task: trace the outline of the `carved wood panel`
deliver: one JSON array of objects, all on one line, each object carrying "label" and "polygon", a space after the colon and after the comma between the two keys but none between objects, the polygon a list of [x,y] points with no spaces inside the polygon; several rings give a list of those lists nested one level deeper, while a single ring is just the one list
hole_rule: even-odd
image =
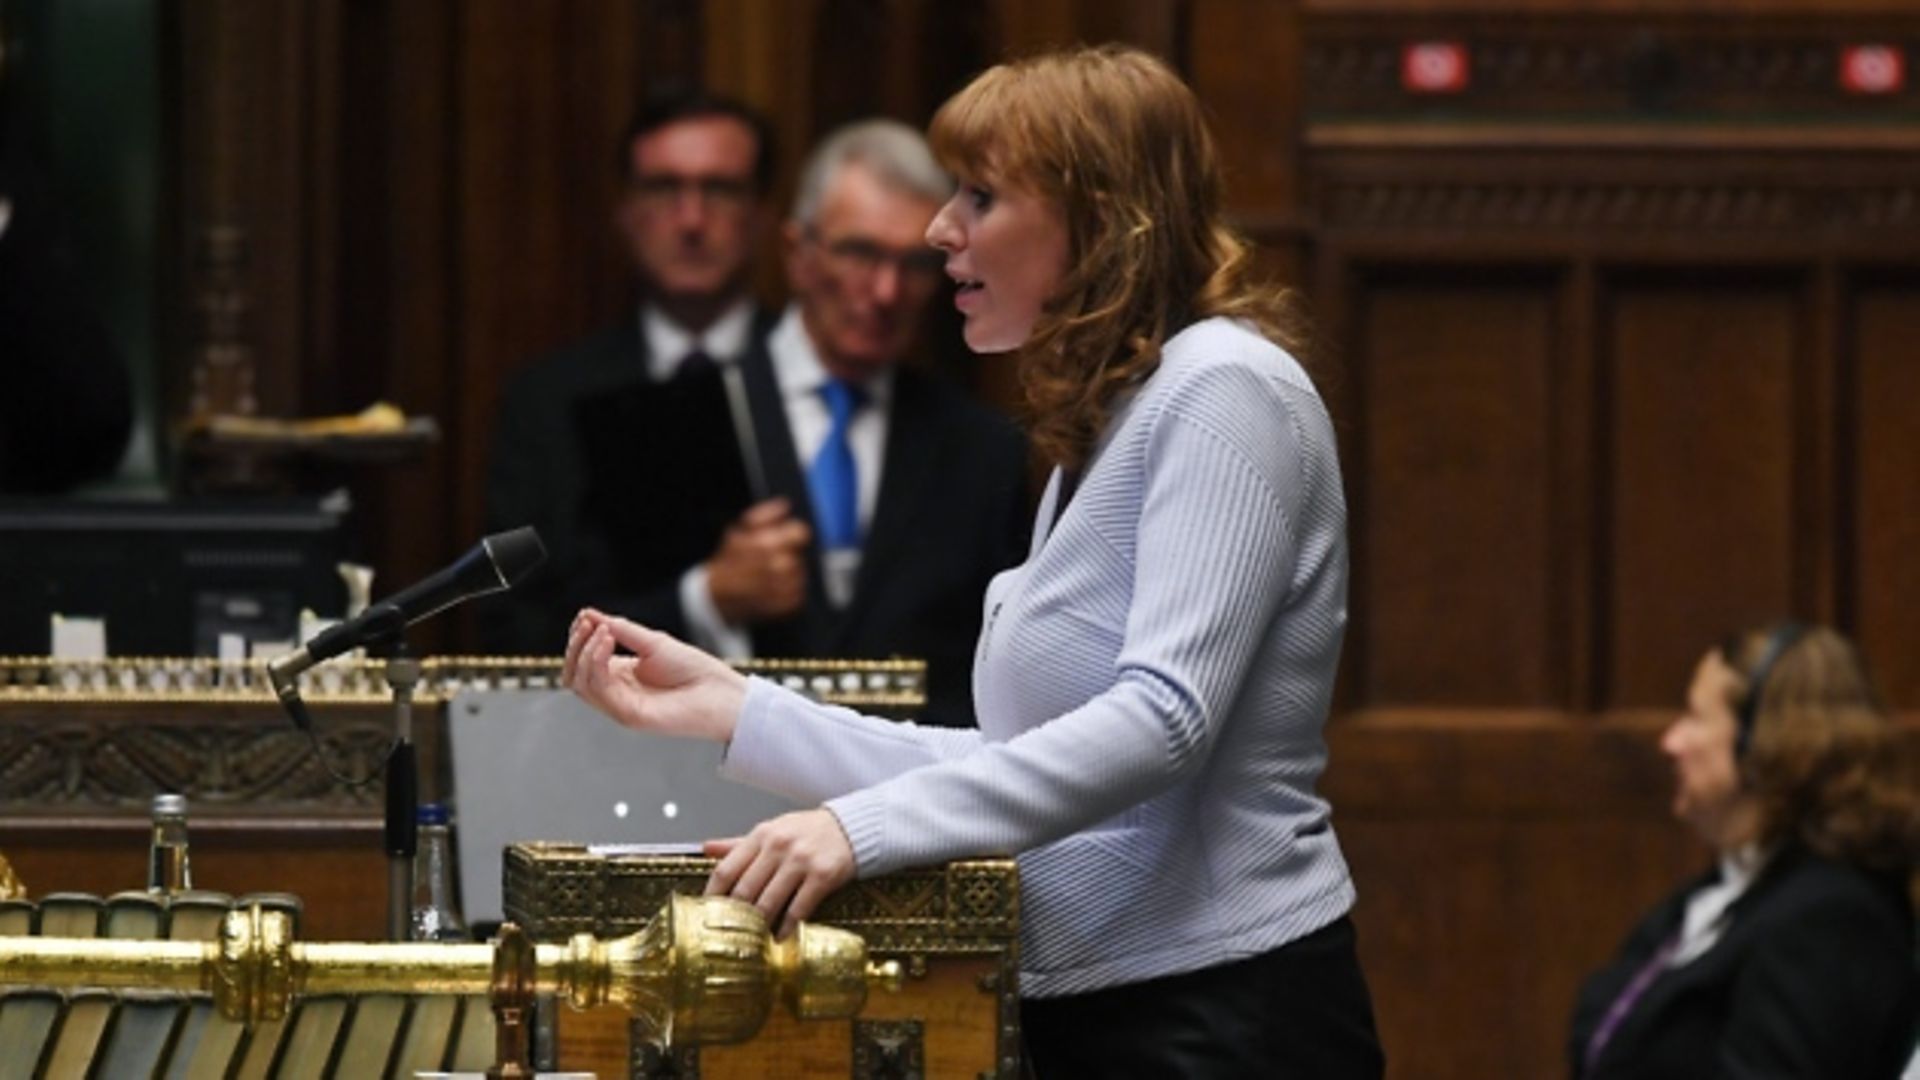
[{"label": "carved wood panel", "polygon": [[1364,274],[1360,286],[1353,419],[1360,447],[1347,464],[1360,494],[1356,619],[1350,633],[1365,700],[1374,704],[1446,703],[1535,704],[1553,699],[1562,680],[1559,651],[1542,632],[1563,583],[1554,579],[1552,559],[1554,433],[1552,391],[1558,337],[1556,287],[1551,275],[1482,270],[1471,276]]},{"label": "carved wood panel", "polygon": [[1611,345],[1607,360],[1605,516],[1606,682],[1609,705],[1659,705],[1679,700],[1698,654],[1723,631],[1792,610],[1796,443],[1806,439],[1795,423],[1797,341],[1803,340],[1804,316],[1793,290],[1764,282],[1713,281],[1622,284],[1610,292],[1602,331]]},{"label": "carved wood panel", "polygon": [[1841,467],[1858,482],[1848,516],[1834,524],[1856,557],[1845,582],[1846,609],[1889,699],[1907,706],[1920,701],[1920,585],[1920,502],[1915,482],[1920,476],[1920,426],[1914,422],[1920,395],[1920,271],[1911,270],[1888,276],[1863,275],[1852,295],[1847,323],[1853,345],[1851,386],[1841,403]]},{"label": "carved wood panel", "polygon": [[[1884,93],[1851,93],[1842,79],[1845,47],[1859,44],[1911,49],[1917,37],[1909,20],[1846,12],[1813,14],[1809,3],[1806,10],[1735,18],[1695,11],[1643,12],[1627,18],[1573,10],[1540,12],[1500,11],[1405,13],[1393,18],[1334,14],[1310,15],[1302,64],[1308,115],[1319,117],[1416,113],[1438,117],[1458,114],[1620,116],[1781,116],[1819,114],[1881,118],[1911,112],[1920,102],[1920,89],[1910,83]],[[1465,53],[1466,71],[1456,92],[1410,93],[1402,79],[1408,45],[1425,42],[1456,43]]]}]

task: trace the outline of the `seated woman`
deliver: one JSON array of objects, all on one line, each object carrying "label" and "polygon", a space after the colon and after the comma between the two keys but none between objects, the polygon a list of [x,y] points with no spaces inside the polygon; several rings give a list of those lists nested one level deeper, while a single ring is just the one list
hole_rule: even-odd
[{"label": "seated woman", "polygon": [[1665,899],[1635,928],[1610,964],[1589,979],[1578,996],[1569,1045],[1573,1076],[1585,1078],[1729,1077],[1896,1078],[1913,1047],[1920,983],[1916,976],[1913,910],[1906,883],[1920,851],[1920,809],[1903,771],[1895,736],[1855,647],[1834,631],[1788,623],[1739,635],[1707,653],[1696,668],[1684,711],[1660,741],[1678,774],[1673,812],[1719,852],[1718,866]]}]

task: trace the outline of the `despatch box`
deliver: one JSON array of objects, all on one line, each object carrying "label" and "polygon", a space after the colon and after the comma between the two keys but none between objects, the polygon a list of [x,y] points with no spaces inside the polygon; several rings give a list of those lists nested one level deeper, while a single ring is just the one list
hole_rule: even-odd
[{"label": "despatch box", "polygon": [[[1019,1074],[1018,955],[1019,895],[1017,871],[1012,860],[968,860],[851,884],[824,903],[815,921],[857,932],[866,940],[872,959],[899,959],[908,975],[899,993],[873,992],[861,1016],[851,1021],[797,1021],[778,1009],[757,1037],[745,1044],[678,1050],[666,1061],[620,1010],[554,1010],[554,1068],[594,1072],[602,1078],[701,1078],[708,1080],[913,1077],[1014,1080]],[[637,932],[672,893],[701,894],[714,860],[696,856],[609,854],[580,845],[542,843],[512,845],[504,858],[504,913],[539,941],[562,941],[579,932],[613,938]]]}]

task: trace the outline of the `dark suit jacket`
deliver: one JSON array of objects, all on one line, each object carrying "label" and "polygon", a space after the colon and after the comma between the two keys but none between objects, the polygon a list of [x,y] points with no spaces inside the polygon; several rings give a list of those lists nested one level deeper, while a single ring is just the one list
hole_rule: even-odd
[{"label": "dark suit jacket", "polygon": [[0,233],[0,370],[6,378],[0,393],[0,493],[55,494],[111,472],[119,463],[135,419],[130,374],[92,298],[91,279],[86,273],[47,176],[39,169],[9,162],[0,149],[0,198],[12,204],[8,221]]},{"label": "dark suit jacket", "polygon": [[540,358],[523,368],[503,387],[488,463],[485,516],[488,533],[525,525],[535,526],[548,550],[548,562],[508,594],[479,603],[483,647],[492,652],[554,656],[564,648],[566,628],[574,612],[567,608],[569,584],[577,580],[582,552],[581,503],[585,489],[585,463],[574,414],[578,403],[647,380],[646,350],[637,319],[629,320]]},{"label": "dark suit jacket", "polygon": [[[683,636],[687,626],[676,595],[680,573],[713,552],[723,526],[752,500],[718,378],[674,388],[644,381],[636,329],[598,338],[550,363],[569,391],[532,396],[519,379],[509,391],[496,446],[489,516],[499,528],[522,523],[493,513],[496,507],[545,505],[550,516],[572,523],[550,543],[555,571],[536,595],[523,594],[510,628],[531,652],[556,652],[575,608],[587,601]],[[896,376],[881,485],[853,599],[843,611],[827,603],[815,550],[806,608],[795,619],[753,627],[756,654],[768,657],[918,657],[930,663],[928,722],[971,725],[971,669],[986,581],[1024,554],[1029,520],[1025,440],[1008,420],[932,376],[901,368]],[[739,364],[770,495],[784,495],[811,525],[810,500],[762,333]],[[511,413],[542,415],[544,425],[508,422]],[[534,449],[543,462],[500,462]],[[625,359],[609,359],[612,345],[626,350]],[[624,379],[608,372],[616,363],[629,373]]]},{"label": "dark suit jacket", "polygon": [[1622,988],[1681,924],[1688,895],[1717,879],[1717,871],[1697,879],[1665,900],[1633,931],[1612,963],[1589,979],[1577,998],[1569,1045],[1573,1076],[1643,1080],[1769,1077],[1814,1080],[1895,1080],[1912,1051],[1920,989],[1916,976],[1913,914],[1903,881],[1880,878],[1789,844],[1732,907],[1724,934],[1708,951],[1682,967],[1668,970],[1649,987],[1603,1048],[1590,1074],[1581,1071],[1589,1037]]}]

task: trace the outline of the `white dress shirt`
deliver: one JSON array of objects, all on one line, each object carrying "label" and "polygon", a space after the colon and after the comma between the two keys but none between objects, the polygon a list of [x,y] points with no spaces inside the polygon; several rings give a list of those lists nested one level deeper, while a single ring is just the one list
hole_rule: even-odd
[{"label": "white dress shirt", "polygon": [[1724,852],[1719,856],[1720,880],[1698,890],[1688,899],[1682,925],[1680,941],[1668,963],[1668,968],[1676,968],[1692,962],[1710,949],[1724,933],[1729,909],[1751,886],[1768,861],[1771,852],[1763,852],[1756,844],[1748,844],[1729,852]]},{"label": "white dress shirt", "polygon": [[745,352],[750,342],[754,310],[751,302],[744,299],[728,309],[705,330],[696,334],[679,325],[652,303],[643,305],[640,316],[642,338],[645,343],[649,378],[658,383],[672,378],[685,358],[695,351],[703,352],[717,364],[725,365],[733,363]]}]

